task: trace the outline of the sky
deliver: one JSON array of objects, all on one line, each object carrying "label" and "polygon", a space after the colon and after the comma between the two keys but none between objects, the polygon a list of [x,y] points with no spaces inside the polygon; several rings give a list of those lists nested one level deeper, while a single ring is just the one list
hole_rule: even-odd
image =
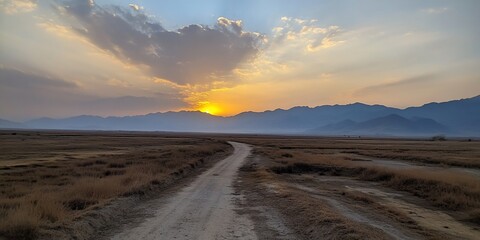
[{"label": "sky", "polygon": [[480,1],[476,0],[323,0],[311,1],[255,0],[230,1],[224,0],[116,0],[0,0],[0,118],[21,121],[42,117],[66,117],[80,115],[121,116],[184,110],[197,110],[215,115],[230,116],[246,111],[260,111],[298,106],[313,106],[359,102],[403,108],[427,103],[472,97],[480,94]]}]

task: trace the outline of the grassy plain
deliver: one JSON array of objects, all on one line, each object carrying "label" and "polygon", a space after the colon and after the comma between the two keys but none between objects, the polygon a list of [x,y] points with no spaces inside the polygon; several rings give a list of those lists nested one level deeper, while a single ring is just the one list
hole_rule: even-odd
[{"label": "grassy plain", "polygon": [[[77,222],[123,198],[139,197],[176,183],[180,179],[194,175],[232,152],[232,148],[226,141],[244,142],[253,146],[253,153],[240,171],[236,189],[245,195],[244,210],[249,213],[261,230],[272,226],[259,227],[271,221],[255,212],[260,208],[274,210],[293,232],[291,236],[301,239],[382,239],[401,238],[440,239],[460,237],[473,239],[480,234],[480,141],[434,141],[415,139],[362,139],[250,135],[101,132],[1,131],[0,139],[0,239],[32,239],[52,231],[62,231],[66,225]],[[267,237],[283,238],[272,231]]]},{"label": "grassy plain", "polygon": [[173,134],[113,132],[63,132],[29,131],[23,132],[1,131],[0,139],[0,235],[8,239],[32,239],[41,234],[43,230],[60,228],[120,197],[140,196],[190,174],[202,166],[220,159],[229,153],[232,149],[230,145],[224,142],[197,135],[190,136]]},{"label": "grassy plain", "polygon": [[[473,239],[479,234],[480,218],[480,141],[432,141],[416,139],[362,139],[258,136],[236,139],[255,146],[254,154],[241,173],[243,183],[239,185],[248,193],[247,198],[255,204],[263,204],[269,202],[290,219],[290,225],[303,238],[309,239],[324,238],[328,239],[343,238],[359,239],[372,238],[436,238],[460,236]],[[270,199],[265,202],[258,199]],[[402,229],[396,232],[390,229]],[[439,226],[435,228],[431,222]]]}]

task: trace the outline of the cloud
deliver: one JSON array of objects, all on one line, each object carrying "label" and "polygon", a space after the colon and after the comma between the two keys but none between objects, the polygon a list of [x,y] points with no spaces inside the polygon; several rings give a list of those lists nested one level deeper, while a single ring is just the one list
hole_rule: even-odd
[{"label": "cloud", "polygon": [[76,84],[55,78],[47,76],[43,76],[32,73],[25,72],[15,69],[0,67],[0,85],[3,87],[28,88],[45,88],[49,87],[62,88],[74,88],[78,86]]},{"label": "cloud", "polygon": [[318,20],[314,19],[303,19],[287,17],[281,17],[281,25],[273,29],[273,41],[279,44],[283,44],[287,43],[294,44],[309,52],[314,52],[319,50],[333,47],[344,42],[344,40],[340,40],[339,35],[344,31],[338,26],[334,26],[322,27],[318,26]]},{"label": "cloud", "polygon": [[134,10],[137,11],[143,10],[144,8],[143,7],[136,4],[129,4],[129,7]]},{"label": "cloud", "polygon": [[37,0],[0,0],[0,9],[4,12],[8,14],[14,14],[21,13],[30,12],[36,9],[37,7]]},{"label": "cloud", "polygon": [[185,103],[175,95],[165,94],[157,94],[157,95],[148,97],[142,96],[123,96],[117,97],[99,98],[95,99],[85,102],[85,106],[95,106],[95,113],[87,110],[83,112],[89,112],[95,114],[103,114],[105,111],[112,115],[140,114],[144,114],[154,112],[163,111],[167,109],[181,108],[185,106]]},{"label": "cloud", "polygon": [[212,77],[228,75],[231,71],[244,62],[255,57],[263,40],[263,36],[257,33],[244,31],[241,21],[235,21],[222,17],[218,18],[217,22],[214,26],[194,25],[189,25],[173,31],[167,30],[160,24],[148,17],[141,9],[133,11],[118,6],[102,7],[95,5],[92,1],[82,0],[66,1],[65,3],[57,6],[58,14],[75,29],[76,33],[85,38],[96,46],[112,54],[123,61],[134,64],[148,67],[150,72],[153,76],[165,79],[180,84],[201,84],[208,83]]},{"label": "cloud", "polygon": [[329,72],[325,69],[328,63],[340,48],[339,46],[346,42],[347,32],[338,26],[334,25],[321,27],[317,19],[304,19],[288,17],[282,17],[278,25],[272,29],[271,35],[267,40],[267,47],[263,48],[261,54],[247,65],[240,67],[235,70],[236,77],[241,78],[243,83],[250,82],[262,82],[269,81],[278,83],[279,81],[303,80],[309,79],[314,80],[323,79],[323,76]]},{"label": "cloud", "polygon": [[422,9],[422,12],[429,14],[440,14],[444,13],[449,10],[448,9],[447,7],[440,7],[436,8],[432,8]]},{"label": "cloud", "polygon": [[60,117],[73,116],[82,114],[103,115],[132,115],[186,108],[187,104],[181,99],[181,95],[174,93],[155,93],[144,96],[133,96],[129,95],[111,96],[100,96],[85,92],[85,89],[73,83],[62,80],[57,78],[53,78],[40,73],[32,73],[4,67],[0,67],[0,117],[8,117],[14,119],[24,120],[42,116],[55,117]]},{"label": "cloud", "polygon": [[405,87],[410,87],[413,85],[428,83],[436,79],[437,76],[433,74],[425,74],[427,75],[422,75],[409,78],[403,79],[397,81],[384,83],[379,84],[366,87],[356,91],[354,95],[359,96],[363,95],[376,94],[382,94],[386,91],[387,91],[404,88]]}]

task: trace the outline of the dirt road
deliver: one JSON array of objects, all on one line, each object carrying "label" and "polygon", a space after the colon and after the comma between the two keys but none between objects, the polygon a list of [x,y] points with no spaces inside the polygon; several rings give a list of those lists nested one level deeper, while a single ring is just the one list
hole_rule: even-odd
[{"label": "dirt road", "polygon": [[258,239],[253,230],[253,224],[246,216],[237,214],[235,211],[234,201],[241,199],[241,195],[235,194],[232,185],[239,168],[250,153],[250,146],[240,143],[230,142],[235,149],[233,154],[227,158],[219,162],[210,169],[202,174],[191,184],[170,198],[167,202],[158,209],[151,209],[155,212],[154,217],[147,219],[137,227],[126,229],[111,238],[113,239],[233,239],[237,238],[242,239]]}]

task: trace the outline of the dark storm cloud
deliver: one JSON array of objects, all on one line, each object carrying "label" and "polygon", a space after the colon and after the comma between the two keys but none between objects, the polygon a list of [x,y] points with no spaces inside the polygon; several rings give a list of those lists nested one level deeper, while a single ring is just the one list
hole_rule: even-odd
[{"label": "dark storm cloud", "polygon": [[92,1],[84,0],[67,1],[57,8],[62,18],[68,21],[75,28],[78,33],[100,48],[110,52],[120,59],[129,63],[148,66],[154,76],[166,79],[180,84],[197,83],[207,83],[210,76],[215,75],[219,76],[227,74],[241,63],[254,57],[263,39],[260,34],[244,31],[240,21],[234,21],[220,17],[214,26],[194,25],[189,25],[174,31],[168,31],[141,11],[116,6],[102,7],[95,5]]}]

